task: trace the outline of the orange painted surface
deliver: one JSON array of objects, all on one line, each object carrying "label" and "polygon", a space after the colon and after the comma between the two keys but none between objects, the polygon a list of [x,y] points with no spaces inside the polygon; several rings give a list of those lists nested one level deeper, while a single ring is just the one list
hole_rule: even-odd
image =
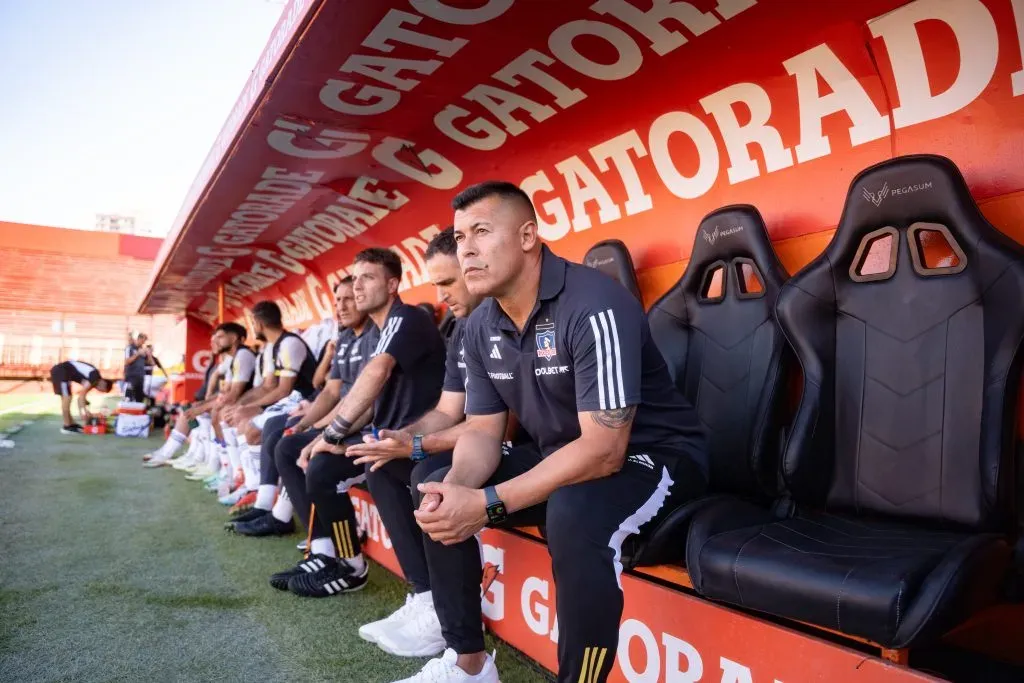
[{"label": "orange painted surface", "polygon": [[[771,681],[837,683],[913,683],[940,680],[921,673],[781,626],[777,626],[627,573],[622,578],[625,601],[618,654],[610,681],[617,683],[633,680],[668,683],[681,680],[722,681]],[[489,583],[482,604],[488,629],[552,671],[556,666],[557,629],[555,622],[555,595],[548,551],[541,543],[517,534],[488,529],[481,533]],[[391,571],[402,574],[370,494],[358,488],[350,491],[361,529],[368,531],[364,552]],[[643,570],[649,575],[670,580],[680,578],[681,571],[666,567]]]}]

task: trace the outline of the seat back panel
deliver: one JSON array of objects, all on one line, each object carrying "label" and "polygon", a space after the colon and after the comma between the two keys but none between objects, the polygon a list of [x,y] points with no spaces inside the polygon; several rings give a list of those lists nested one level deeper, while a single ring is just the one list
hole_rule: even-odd
[{"label": "seat back panel", "polygon": [[[680,390],[694,405],[709,438],[711,490],[756,496],[776,493],[779,441],[785,389],[784,364],[785,342],[774,320],[774,303],[786,275],[772,248],[762,218],[752,206],[732,206],[713,212],[699,225],[691,261],[679,282],[649,310],[651,332]],[[709,291],[709,283],[714,283],[714,292]]]},{"label": "seat back panel", "polygon": [[[954,164],[940,157],[916,156],[893,160],[868,169],[853,181],[842,220],[824,254],[791,280],[780,296],[777,315],[804,369],[805,390],[785,459],[784,475],[798,499],[826,503],[831,508],[979,527],[989,525],[1007,511],[1006,477],[1013,477],[1010,465],[1021,339],[1024,329],[1024,251],[984,221]],[[891,253],[871,242],[880,236],[889,241]]]}]

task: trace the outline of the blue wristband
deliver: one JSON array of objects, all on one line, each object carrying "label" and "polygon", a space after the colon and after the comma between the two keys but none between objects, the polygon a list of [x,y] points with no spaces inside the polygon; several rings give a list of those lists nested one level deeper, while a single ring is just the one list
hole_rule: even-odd
[{"label": "blue wristband", "polygon": [[413,446],[410,458],[413,462],[418,462],[424,460],[427,456],[422,447],[422,443],[423,435],[413,435]]}]

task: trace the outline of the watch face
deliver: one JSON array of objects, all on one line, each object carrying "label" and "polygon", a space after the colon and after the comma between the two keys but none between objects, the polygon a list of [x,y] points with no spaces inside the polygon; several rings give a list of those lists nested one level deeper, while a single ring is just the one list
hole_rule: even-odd
[{"label": "watch face", "polygon": [[494,503],[487,508],[489,520],[493,522],[500,522],[505,520],[506,516],[506,509],[503,502],[498,502]]}]

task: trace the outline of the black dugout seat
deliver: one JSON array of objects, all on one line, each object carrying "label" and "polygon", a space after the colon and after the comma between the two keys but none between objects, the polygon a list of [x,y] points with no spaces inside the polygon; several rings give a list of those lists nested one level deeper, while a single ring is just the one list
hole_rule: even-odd
[{"label": "black dugout seat", "polygon": [[596,269],[614,278],[630,291],[637,299],[642,301],[634,265],[629,250],[622,241],[613,239],[600,242],[594,245],[586,254],[583,261],[586,266]]},{"label": "black dugout seat", "polygon": [[775,302],[787,275],[772,247],[763,219],[754,206],[740,205],[722,208],[706,216],[698,227],[689,265],[676,285],[650,308],[648,317],[653,339],[664,357],[677,387],[695,407],[708,439],[710,465],[709,496],[692,501],[658,519],[650,533],[634,541],[632,548],[624,549],[629,566],[683,562],[688,527],[693,514],[715,501],[734,494],[767,505],[776,492],[785,400],[788,349],[774,318]]},{"label": "black dugout seat", "polygon": [[1012,528],[1014,431],[1024,320],[1024,250],[984,220],[955,164],[940,156],[907,156],[870,167],[853,180],[838,229],[824,252],[782,288],[776,315],[803,369],[803,392],[784,455],[782,473],[796,506],[787,519],[773,519],[762,510],[742,503],[719,504],[698,514],[690,526],[686,558],[694,586],[702,595],[857,636],[889,648],[902,648],[932,640],[992,600],[1011,557],[1007,534]]}]

